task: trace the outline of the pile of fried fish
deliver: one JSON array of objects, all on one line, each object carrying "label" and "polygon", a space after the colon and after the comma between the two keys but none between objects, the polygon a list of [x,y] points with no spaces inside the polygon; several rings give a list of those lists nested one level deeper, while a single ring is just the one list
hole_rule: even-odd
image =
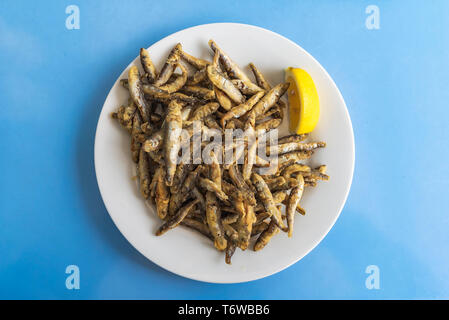
[{"label": "pile of fried fish", "polygon": [[[132,160],[136,163],[139,188],[143,197],[155,204],[157,214],[163,223],[155,233],[159,236],[180,225],[196,230],[211,240],[216,249],[225,252],[225,261],[229,264],[237,247],[243,250],[248,249],[252,237],[256,238],[253,248],[256,252],[265,247],[272,237],[281,231],[292,235],[295,213],[304,215],[305,211],[299,204],[305,187],[314,187],[319,180],[329,180],[325,164],[313,169],[302,162],[311,157],[315,149],[325,147],[325,142],[306,142],[307,134],[286,136],[278,139],[277,144],[266,146],[266,154],[277,154],[275,168],[264,174],[256,169],[273,165],[269,161],[257,155],[254,147],[248,146],[248,140],[236,138],[231,147],[235,152],[233,160],[223,164],[223,156],[211,150],[209,164],[192,161],[176,161],[183,144],[192,143],[193,125],[195,121],[201,123],[201,131],[220,130],[224,136],[225,129],[260,130],[267,132],[280,126],[284,116],[285,103],[280,99],[289,87],[288,83],[281,83],[272,87],[253,63],[248,64],[255,78],[255,83],[220,49],[214,41],[210,40],[209,45],[213,53],[212,61],[197,58],[185,52],[179,43],[172,49],[160,71],[154,65],[146,49],[139,50],[143,73],[135,65],[129,69],[128,78],[119,80],[123,87],[129,90],[130,97],[126,106],[121,106],[112,116],[131,136],[131,148]],[[178,134],[182,128],[188,136]],[[247,148],[236,148],[241,143]]]}]

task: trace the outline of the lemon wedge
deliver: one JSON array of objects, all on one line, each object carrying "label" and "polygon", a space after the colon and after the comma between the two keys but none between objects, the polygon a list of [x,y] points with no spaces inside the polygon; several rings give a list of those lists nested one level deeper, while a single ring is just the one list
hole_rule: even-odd
[{"label": "lemon wedge", "polygon": [[289,127],[290,131],[299,134],[308,133],[314,130],[318,122],[320,111],[318,94],[314,83],[310,75],[302,69],[289,67],[285,71],[285,80],[290,84],[288,89],[289,113]]}]

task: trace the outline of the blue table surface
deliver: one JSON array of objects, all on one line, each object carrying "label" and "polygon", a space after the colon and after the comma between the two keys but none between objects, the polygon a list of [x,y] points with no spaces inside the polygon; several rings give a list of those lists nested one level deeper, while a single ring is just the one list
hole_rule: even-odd
[{"label": "blue table surface", "polygon": [[[449,205],[448,126],[449,36],[448,1],[329,1],[134,1],[126,4],[122,1],[15,1],[0,1],[0,298],[53,299],[414,299],[449,298]],[[340,218],[324,240],[304,259],[278,274],[250,283],[222,285],[204,283],[186,279],[170,273],[150,262],[133,248],[115,227],[104,206],[96,182],[93,157],[94,137],[98,116],[109,89],[127,64],[136,56],[140,47],[145,47],[172,33],[191,26],[215,22],[237,22],[257,25],[277,32],[296,42],[309,52],[324,66],[335,81],[345,99],[354,127],[356,150],[356,163],[352,188]],[[80,29],[68,30],[66,26],[66,7],[73,4],[80,9]],[[66,289],[67,265],[78,265],[80,272],[80,290]],[[368,29],[366,7],[373,4],[379,7],[381,29]],[[366,268],[371,264],[379,267],[380,289],[368,289]]]}]

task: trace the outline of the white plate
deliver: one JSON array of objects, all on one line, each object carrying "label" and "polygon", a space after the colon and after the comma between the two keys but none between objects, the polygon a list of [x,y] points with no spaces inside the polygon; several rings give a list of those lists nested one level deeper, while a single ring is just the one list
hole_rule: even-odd
[{"label": "white plate", "polygon": [[316,152],[311,161],[312,165],[327,164],[330,181],[321,183],[315,188],[307,188],[301,203],[307,212],[306,216],[296,215],[294,234],[291,239],[284,233],[279,234],[260,252],[237,250],[230,265],[224,264],[224,253],[216,251],[207,239],[184,227],[179,227],[160,237],[153,235],[160,223],[153,210],[147,207],[137,191],[136,183],[132,179],[133,166],[130,154],[130,138],[109,115],[127,101],[128,93],[119,85],[119,79],[126,77],[129,67],[140,64],[138,57],[125,69],[108,94],[98,121],[95,142],[95,166],[98,185],[106,207],[113,221],[125,237],[139,252],[158,265],[176,274],[196,280],[219,283],[232,283],[250,281],[265,277],[280,271],[301,259],[321,241],[336,221],[345,203],[352,180],[354,164],[354,141],[351,121],[344,100],[332,79],[320,64],[300,46],[273,32],[255,26],[231,23],[219,23],[192,27],[173,34],[152,45],[149,49],[152,59],[160,68],[168,52],[178,42],[182,42],[184,50],[196,56],[210,59],[210,50],[207,43],[211,38],[241,66],[246,67],[250,61],[258,66],[272,85],[283,81],[284,69],[289,66],[304,68],[314,79],[320,98],[321,114],[319,123],[312,135],[312,140],[323,140],[327,142],[327,147]]}]

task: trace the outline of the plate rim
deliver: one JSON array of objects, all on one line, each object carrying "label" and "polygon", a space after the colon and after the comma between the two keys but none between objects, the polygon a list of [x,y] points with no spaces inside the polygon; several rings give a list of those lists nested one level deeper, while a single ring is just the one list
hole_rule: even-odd
[{"label": "plate rim", "polygon": [[[297,47],[316,63],[318,67],[330,81],[330,84],[337,93],[344,106],[344,112],[346,119],[349,123],[351,143],[350,144],[352,151],[350,177],[349,182],[344,193],[344,198],[336,215],[325,232],[313,244],[310,249],[306,251],[291,262],[273,271],[270,271],[264,275],[252,277],[237,281],[230,281],[208,280],[202,279],[194,275],[186,275],[175,271],[170,267],[164,266],[148,257],[140,250],[136,244],[127,237],[111,214],[104,197],[104,191],[100,185],[97,166],[98,162],[97,140],[100,122],[106,103],[114,88],[118,81],[120,81],[120,75],[115,81],[112,85],[105,99],[98,117],[95,134],[94,145],[94,164],[96,180],[100,193],[101,197],[109,216],[118,230],[137,252],[159,267],[172,273],[178,276],[205,283],[228,284],[250,282],[268,277],[278,273],[288,268],[302,259],[320,244],[334,226],[345,206],[352,186],[355,164],[355,144],[354,131],[350,115],[345,101],[339,89],[332,78],[324,67],[307,50],[288,38],[278,33],[259,26],[249,24],[230,22],[217,22],[197,25],[182,29],[166,36],[155,42],[146,49],[150,50],[155,45],[162,41],[179,33],[198,28],[202,28],[210,26],[221,26],[231,25],[255,29],[260,31],[267,32],[288,42],[292,45]],[[122,71],[120,74],[121,75],[138,57],[137,55]]]}]

